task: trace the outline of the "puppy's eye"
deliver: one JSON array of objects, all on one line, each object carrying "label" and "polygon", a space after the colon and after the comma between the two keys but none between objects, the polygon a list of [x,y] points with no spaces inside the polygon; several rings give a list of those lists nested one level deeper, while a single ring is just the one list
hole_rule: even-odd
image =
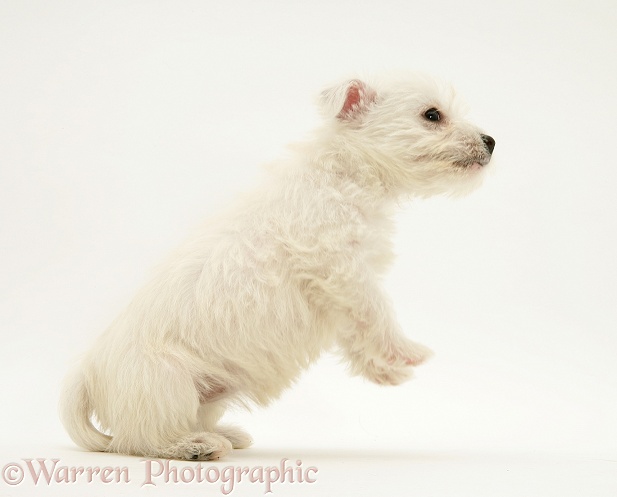
[{"label": "puppy's eye", "polygon": [[440,112],[436,109],[435,108],[431,108],[424,113],[424,117],[428,120],[431,121],[436,122],[440,121],[441,117],[441,116]]}]

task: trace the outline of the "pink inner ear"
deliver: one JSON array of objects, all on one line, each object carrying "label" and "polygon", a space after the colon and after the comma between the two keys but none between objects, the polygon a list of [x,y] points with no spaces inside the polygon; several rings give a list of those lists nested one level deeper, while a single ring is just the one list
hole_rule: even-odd
[{"label": "pink inner ear", "polygon": [[359,82],[352,82],[347,91],[346,99],[342,108],[340,114],[345,115],[352,114],[355,106],[356,108],[359,104],[361,99],[361,94],[360,89],[358,85]]},{"label": "pink inner ear", "polygon": [[373,102],[376,97],[376,93],[365,85],[362,81],[356,80],[351,81],[347,89],[346,98],[342,108],[337,117],[340,118],[350,118],[367,107],[369,103]]}]

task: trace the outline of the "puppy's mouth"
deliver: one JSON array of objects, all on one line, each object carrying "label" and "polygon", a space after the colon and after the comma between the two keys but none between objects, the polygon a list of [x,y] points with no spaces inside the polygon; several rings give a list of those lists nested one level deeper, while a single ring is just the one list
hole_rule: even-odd
[{"label": "puppy's mouth", "polygon": [[480,170],[490,162],[491,156],[489,155],[483,155],[481,156],[468,158],[464,160],[458,161],[454,163],[456,167],[463,169],[474,170]]}]

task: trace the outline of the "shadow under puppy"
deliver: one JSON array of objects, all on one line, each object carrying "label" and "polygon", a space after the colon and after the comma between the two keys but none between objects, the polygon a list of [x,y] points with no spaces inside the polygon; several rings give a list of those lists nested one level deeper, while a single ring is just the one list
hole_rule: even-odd
[{"label": "shadow under puppy", "polygon": [[[479,185],[496,142],[461,117],[453,92],[422,76],[395,79],[347,81],[321,94],[324,125],[271,174],[268,184],[205,225],[199,234],[178,249],[105,332],[66,381],[61,402],[61,419],[74,442],[87,449],[161,458],[196,460],[218,459],[234,448],[248,447],[252,439],[240,429],[217,423],[231,402],[266,405],[288,387],[323,351],[337,347],[350,365],[351,371],[379,384],[398,384],[409,378],[413,368],[429,358],[429,349],[406,338],[378,281],[393,259],[390,237],[393,230],[392,211],[401,198],[467,193]],[[90,420],[94,418],[110,436],[97,430]]]}]

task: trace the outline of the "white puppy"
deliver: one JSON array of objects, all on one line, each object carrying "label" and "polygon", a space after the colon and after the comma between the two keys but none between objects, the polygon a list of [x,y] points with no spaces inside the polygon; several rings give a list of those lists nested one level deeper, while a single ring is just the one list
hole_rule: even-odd
[{"label": "white puppy", "polygon": [[[351,371],[379,384],[398,384],[409,378],[413,368],[428,358],[429,350],[405,337],[378,282],[391,261],[392,209],[403,197],[466,193],[478,185],[494,148],[495,141],[461,118],[452,92],[421,76],[385,82],[351,80],[322,93],[321,102],[325,123],[310,142],[301,147],[274,172],[268,185],[212,222],[174,254],[101,337],[66,383],[61,404],[62,421],[73,440],[86,449],[164,458],[209,460],[220,458],[233,448],[249,447],[251,438],[240,429],[217,424],[226,407],[234,402],[266,405],[288,387],[322,352],[337,347],[349,363]],[[96,420],[107,436],[93,426],[92,419]]]}]

